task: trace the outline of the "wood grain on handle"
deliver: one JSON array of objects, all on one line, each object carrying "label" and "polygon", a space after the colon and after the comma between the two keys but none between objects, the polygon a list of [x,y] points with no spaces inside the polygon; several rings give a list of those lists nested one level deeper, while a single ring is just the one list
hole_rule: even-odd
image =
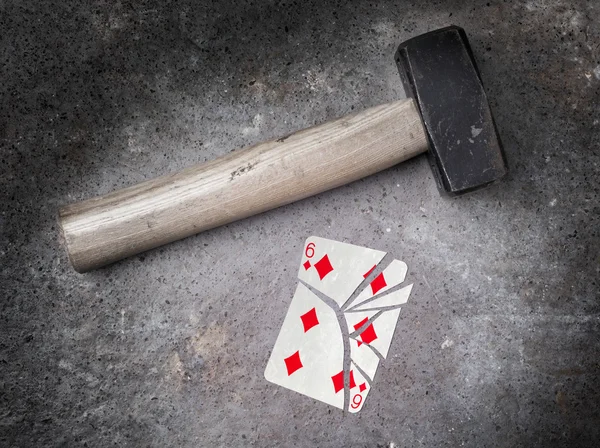
[{"label": "wood grain on handle", "polygon": [[413,101],[409,99],[374,107],[354,115],[294,133],[290,136],[231,153],[224,157],[102,196],[66,206],[58,213],[71,264],[79,272],[84,272],[167,243],[337,187],[377,172],[426,151],[427,141],[421,120]]}]

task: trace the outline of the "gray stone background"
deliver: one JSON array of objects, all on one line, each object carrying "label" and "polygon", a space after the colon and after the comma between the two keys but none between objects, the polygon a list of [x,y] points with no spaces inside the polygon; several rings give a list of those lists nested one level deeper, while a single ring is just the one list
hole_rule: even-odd
[{"label": "gray stone background", "polygon": [[[491,1],[205,2],[195,1],[0,1],[0,445],[4,447],[113,446],[229,446],[414,447],[418,446],[595,447],[600,444],[600,243],[599,226],[600,130],[600,6],[597,1],[533,0],[527,2]],[[512,171],[504,182],[460,199],[441,198],[424,157],[330,192],[147,253],[81,276],[72,270],[59,241],[56,217],[58,206],[119,188],[404,95],[392,57],[398,44],[409,37],[450,24],[463,25],[471,39]],[[262,373],[294,290],[303,241],[312,234],[383,250],[407,262],[414,289],[409,305],[403,309],[388,359],[380,367],[373,390],[359,415],[352,415],[265,382]]]}]

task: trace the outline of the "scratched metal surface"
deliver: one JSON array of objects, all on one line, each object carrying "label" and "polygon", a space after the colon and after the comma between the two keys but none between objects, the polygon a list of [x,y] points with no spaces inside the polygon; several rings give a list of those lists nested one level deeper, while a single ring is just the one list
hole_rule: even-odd
[{"label": "scratched metal surface", "polygon": [[[600,160],[600,11],[597,1],[534,0],[526,2],[475,1],[367,2],[220,2],[209,5],[189,0],[128,2],[4,1],[0,1],[0,239],[0,446],[475,446],[598,446],[600,438],[600,237],[598,233]],[[97,195],[326,120],[404,95],[392,56],[399,42],[449,23],[464,27],[469,35],[512,171],[504,182],[457,200],[440,197],[424,156],[343,188],[167,246],[85,275],[75,274],[60,247],[55,217],[59,205]],[[304,239],[312,234],[384,250],[409,264],[408,280],[415,283],[411,300],[402,312],[389,357],[380,367],[373,390],[360,414],[353,416],[265,382],[263,371],[296,284],[295,276]]]}]

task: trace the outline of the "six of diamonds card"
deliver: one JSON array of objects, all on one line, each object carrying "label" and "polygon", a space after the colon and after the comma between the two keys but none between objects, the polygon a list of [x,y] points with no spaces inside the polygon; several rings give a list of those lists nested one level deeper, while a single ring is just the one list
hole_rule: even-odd
[{"label": "six of diamonds card", "polygon": [[[265,378],[273,383],[353,413],[361,409],[370,390],[380,361],[387,357],[401,308],[408,300],[413,284],[399,288],[406,276],[407,266],[403,261],[394,260],[382,269],[379,265],[386,254],[380,251],[316,237],[306,239],[298,275],[299,282],[265,370]],[[358,294],[354,294],[358,287],[363,287]]]}]

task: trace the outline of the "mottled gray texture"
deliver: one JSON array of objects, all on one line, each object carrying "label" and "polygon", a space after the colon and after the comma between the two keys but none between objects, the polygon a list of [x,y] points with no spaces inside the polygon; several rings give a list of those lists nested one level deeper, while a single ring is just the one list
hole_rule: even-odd
[{"label": "mottled gray texture", "polygon": [[[349,2],[224,2],[207,5],[192,0],[121,2],[32,1],[0,0],[0,266],[0,445],[10,447],[53,446],[347,446],[596,447],[600,442],[600,204],[600,8],[597,1],[535,0],[524,2],[489,1]],[[460,199],[441,199],[424,157],[334,191],[209,232],[82,276],[70,269],[59,239],[55,213],[61,204],[97,195],[372,105],[403,97],[392,56],[403,39],[447,24],[463,25],[471,39],[512,170],[505,182]],[[265,382],[262,373],[293,292],[302,243],[310,233],[384,250],[408,262],[414,293],[402,313],[389,358],[380,367],[373,390],[359,416],[353,416]]]}]

